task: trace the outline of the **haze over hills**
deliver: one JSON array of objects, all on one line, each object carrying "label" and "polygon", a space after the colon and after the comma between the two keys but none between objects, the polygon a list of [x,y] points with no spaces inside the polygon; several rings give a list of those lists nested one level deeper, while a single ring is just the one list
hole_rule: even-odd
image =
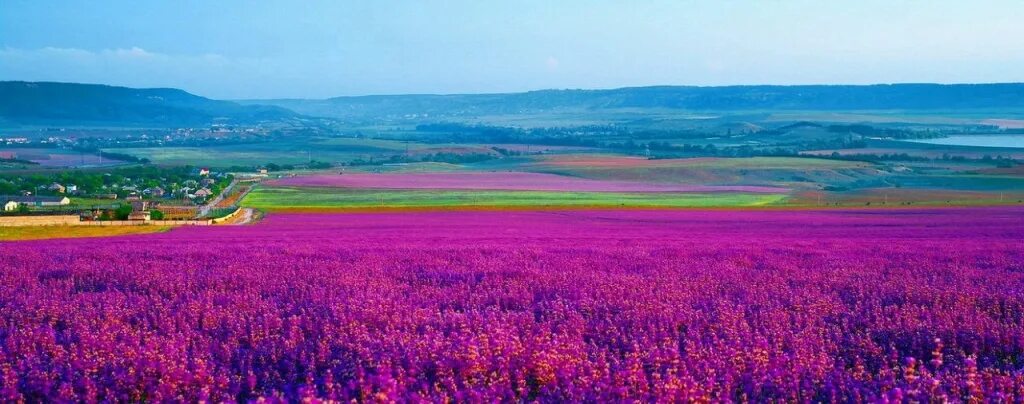
[{"label": "haze over hills", "polygon": [[0,122],[5,121],[14,125],[45,125],[102,126],[106,125],[171,127],[176,126],[204,126],[216,122],[236,124],[250,124],[266,121],[278,121],[297,118],[298,114],[276,106],[244,105],[229,101],[215,100],[195,95],[179,89],[166,88],[138,89],[103,85],[68,83],[7,81],[0,83]]},{"label": "haze over hills", "polygon": [[148,126],[159,127],[203,126],[216,122],[246,124],[287,121],[307,117],[321,117],[348,120],[367,120],[415,115],[435,119],[561,111],[662,110],[717,111],[816,110],[822,111],[889,110],[923,111],[934,110],[967,110],[1024,108],[1024,83],[942,85],[936,84],[756,86],[697,87],[687,86],[636,87],[605,90],[544,90],[519,93],[489,94],[348,96],[320,100],[296,99],[223,101],[206,98],[178,89],[164,88],[142,89],[90,84],[8,81],[0,83],[0,122],[12,125]]},{"label": "haze over hills", "polygon": [[469,116],[539,112],[563,109],[595,110],[630,109],[743,110],[933,110],[1008,108],[1024,108],[1024,83],[1008,83],[1004,84],[954,84],[822,85],[772,86],[767,85],[710,87],[676,86],[637,87],[602,90],[545,90],[520,93],[490,94],[350,96],[318,100],[287,99],[277,100],[252,100],[238,101],[244,104],[277,105],[306,115],[351,119],[390,115],[425,114],[440,116]]}]

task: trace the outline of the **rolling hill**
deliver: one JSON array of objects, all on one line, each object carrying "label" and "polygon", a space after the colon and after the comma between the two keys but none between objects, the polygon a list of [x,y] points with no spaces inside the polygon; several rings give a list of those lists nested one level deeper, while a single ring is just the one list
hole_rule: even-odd
[{"label": "rolling hill", "polygon": [[0,81],[0,121],[13,125],[52,125],[56,124],[90,126],[144,126],[163,127],[208,125],[214,122],[239,124],[286,120],[300,117],[296,113],[277,106],[253,105],[242,105],[229,101],[212,100],[177,89],[165,88],[143,89],[87,84],[43,82]]},{"label": "rolling hill", "polygon": [[938,110],[1024,108],[1024,83],[1001,84],[952,84],[809,85],[791,86],[735,86],[713,87],[673,86],[639,87],[604,90],[546,90],[521,93],[441,95],[387,95],[340,97],[321,100],[288,99],[276,100],[246,100],[239,103],[275,105],[304,114],[345,119],[357,119],[386,116],[395,117],[421,116],[442,117],[459,117],[513,114],[571,110],[592,111],[634,109],[673,109],[701,111],[784,110],[900,110],[917,111]]}]

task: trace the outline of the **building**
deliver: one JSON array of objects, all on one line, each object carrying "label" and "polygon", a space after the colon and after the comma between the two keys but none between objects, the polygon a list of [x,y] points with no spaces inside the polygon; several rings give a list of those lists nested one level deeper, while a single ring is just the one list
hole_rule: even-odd
[{"label": "building", "polygon": [[129,214],[128,219],[129,220],[137,221],[135,220],[147,221],[151,220],[151,213],[148,211],[143,211],[137,212],[133,211],[133,212]]},{"label": "building", "polygon": [[59,193],[65,193],[66,191],[66,187],[58,183],[53,183],[47,187],[48,190],[53,191]]},{"label": "building", "polygon": [[20,204],[18,202],[14,201],[6,201],[3,205],[3,211],[6,212],[11,212],[15,211],[19,208]]},{"label": "building", "polygon": [[144,194],[147,194],[155,198],[161,198],[165,196],[166,191],[163,189],[159,187],[155,187],[153,188],[148,188],[143,191]]},{"label": "building", "polygon": [[210,175],[210,170],[207,168],[202,168],[198,170],[198,175],[202,176],[206,176]]},{"label": "building", "polygon": [[200,198],[204,198],[208,197],[212,195],[212,191],[208,190],[210,189],[203,188],[195,192],[195,196]]},{"label": "building", "polygon": [[67,193],[71,193],[73,194],[78,192],[79,190],[78,186],[74,184],[71,184],[66,186],[66,191]]},{"label": "building", "polygon": [[[59,196],[0,196],[0,201],[3,201],[5,210],[11,202],[13,202],[20,205],[23,204],[28,206],[39,207],[64,206],[70,204],[70,198]],[[14,209],[18,209],[16,205]]]}]

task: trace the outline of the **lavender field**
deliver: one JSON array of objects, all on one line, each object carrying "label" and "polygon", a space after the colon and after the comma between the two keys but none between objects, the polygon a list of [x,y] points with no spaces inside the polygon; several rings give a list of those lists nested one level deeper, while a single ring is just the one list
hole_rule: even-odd
[{"label": "lavender field", "polygon": [[255,226],[184,228],[165,233],[86,240],[47,240],[0,243],[0,401],[220,401],[309,398],[372,401],[673,401],[677,400],[796,401],[964,400],[1019,401],[1024,397],[1024,210],[1018,208],[745,211],[735,210],[372,213],[368,214],[273,214]]}]

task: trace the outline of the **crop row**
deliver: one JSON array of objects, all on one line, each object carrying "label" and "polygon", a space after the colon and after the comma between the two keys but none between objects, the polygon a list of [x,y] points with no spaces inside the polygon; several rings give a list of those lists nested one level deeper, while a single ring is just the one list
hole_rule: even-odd
[{"label": "crop row", "polygon": [[506,401],[737,400],[741,401],[1020,400],[1024,397],[1024,248],[1018,210],[943,210],[893,212],[603,212],[328,215],[273,215],[261,226],[192,229],[95,241],[40,241],[0,244],[0,401],[103,400],[248,400],[260,397],[422,401]]}]

